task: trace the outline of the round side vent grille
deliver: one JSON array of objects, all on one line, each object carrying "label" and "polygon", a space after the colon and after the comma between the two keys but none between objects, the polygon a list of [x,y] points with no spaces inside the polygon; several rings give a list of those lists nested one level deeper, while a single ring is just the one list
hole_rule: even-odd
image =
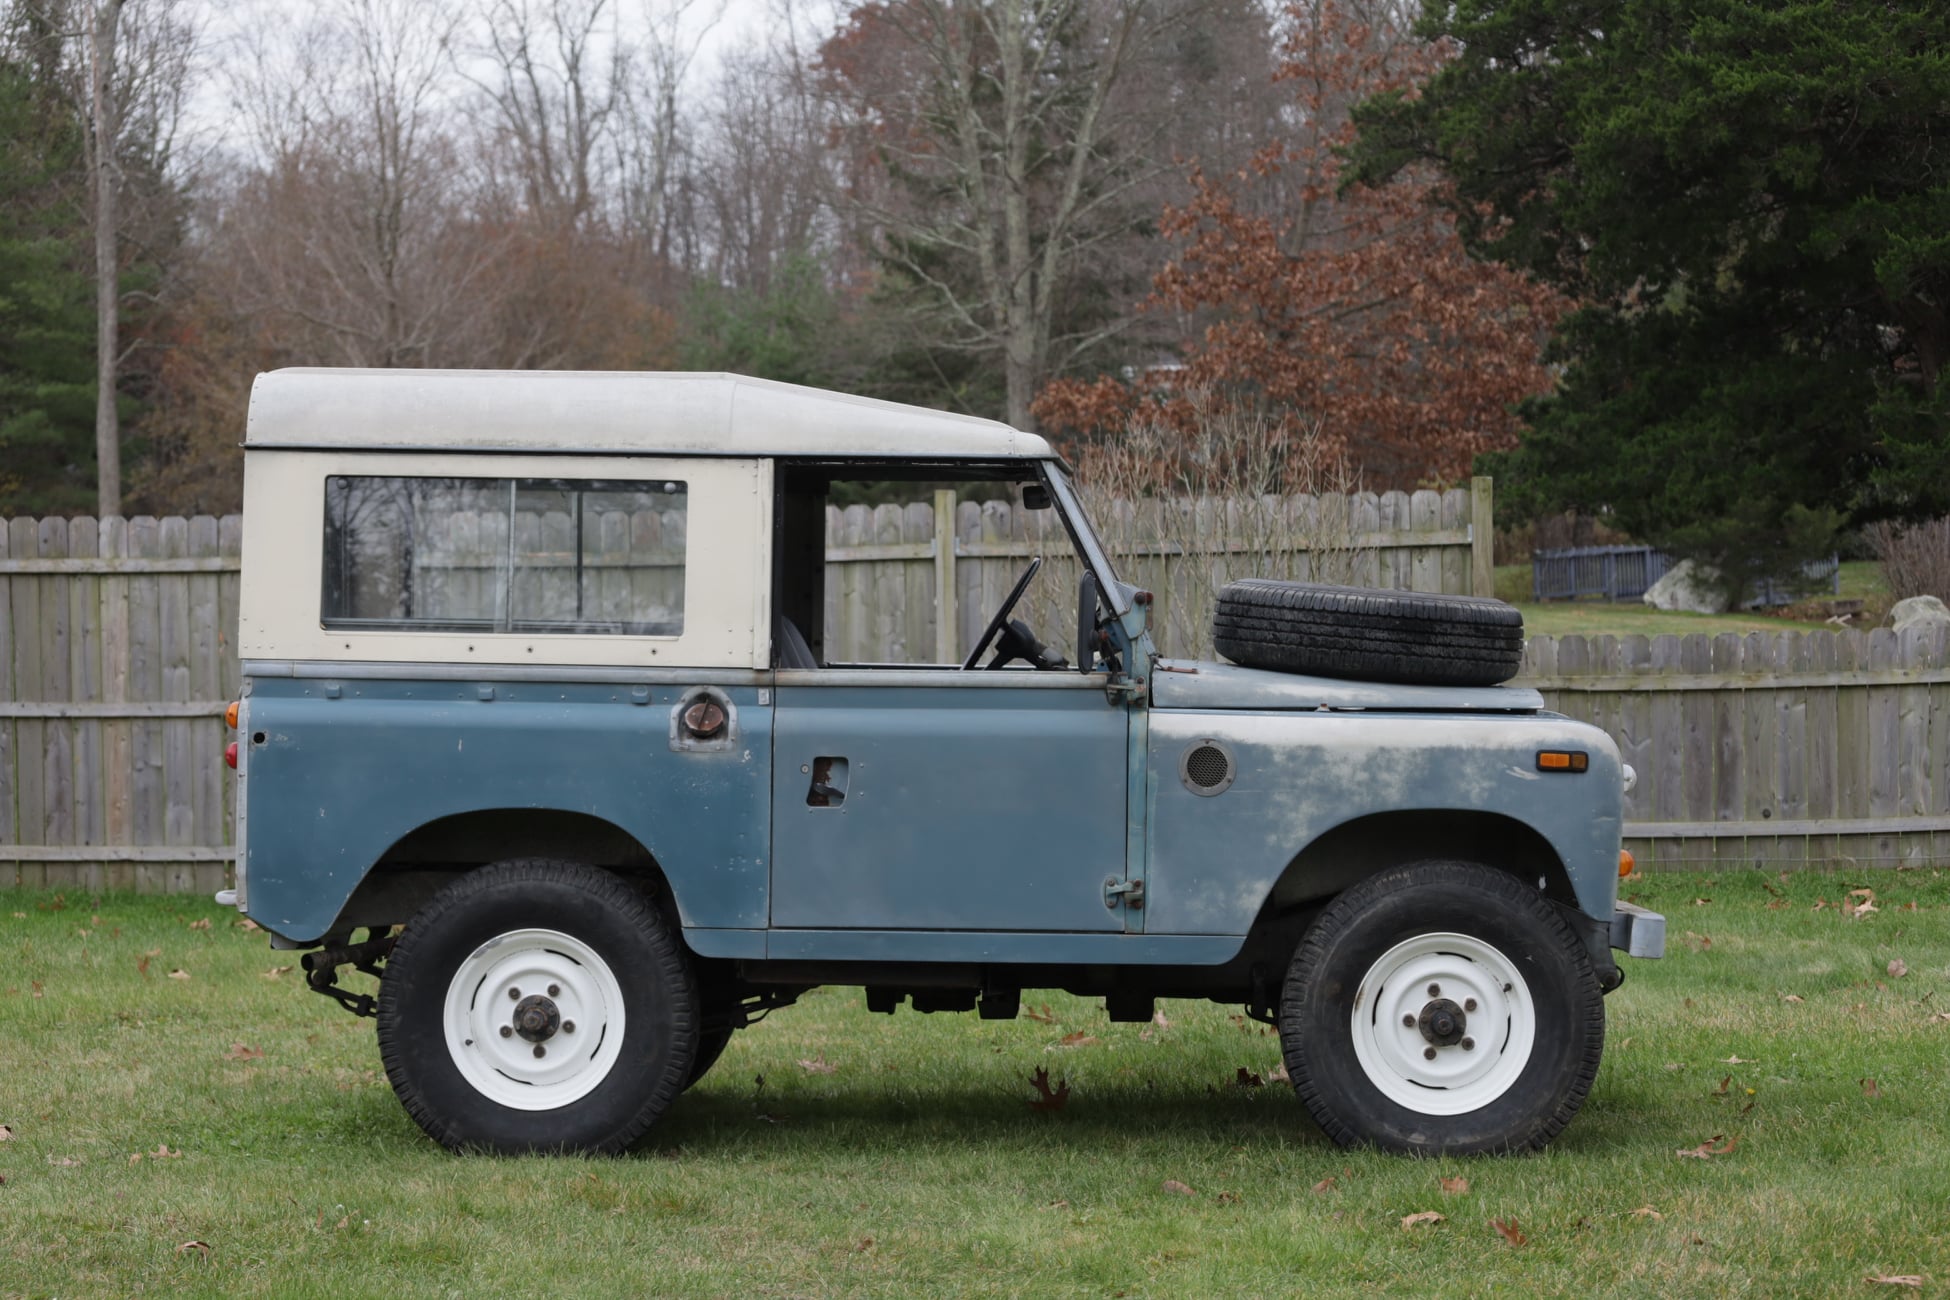
[{"label": "round side vent grille", "polygon": [[1230,752],[1216,740],[1202,739],[1187,748],[1180,760],[1180,779],[1192,794],[1207,797],[1223,793],[1233,782],[1236,775],[1236,767]]}]

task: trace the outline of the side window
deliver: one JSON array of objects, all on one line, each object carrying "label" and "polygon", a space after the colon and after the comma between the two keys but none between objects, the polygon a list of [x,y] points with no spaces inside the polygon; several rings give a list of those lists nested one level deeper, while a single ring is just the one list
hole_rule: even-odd
[{"label": "side window", "polygon": [[331,476],[326,481],[321,623],[329,629],[677,636],[683,632],[687,485],[678,481]]}]

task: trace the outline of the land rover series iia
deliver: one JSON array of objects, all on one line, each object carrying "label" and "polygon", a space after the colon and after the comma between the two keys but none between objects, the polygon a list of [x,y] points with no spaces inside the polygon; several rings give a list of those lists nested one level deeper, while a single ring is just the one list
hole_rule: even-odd
[{"label": "land rover series iia", "polygon": [[[822,984],[863,987],[868,1008],[1015,1017],[1029,988],[1100,997],[1112,1021],[1147,1021],[1158,998],[1216,999],[1276,1027],[1298,1096],[1333,1140],[1409,1152],[1505,1151],[1544,1145],[1573,1117],[1595,1079],[1618,950],[1659,957],[1664,921],[1617,901],[1624,769],[1612,740],[1509,685],[1522,637],[1515,611],[1488,600],[1245,581],[1220,597],[1214,641],[1231,663],[1161,658],[1150,623],[1152,597],[1121,578],[1062,462],[1042,438],[984,420],[727,375],[280,370],[256,380],[247,432],[235,905],[302,959],[311,987],[375,1019],[387,1077],[424,1131],[453,1149],[618,1151],[642,1137],[742,1027]],[[1048,556],[1023,556],[1021,577],[931,663],[836,662],[826,518],[830,501],[918,499],[945,485],[1037,512],[1075,585],[1023,605]],[[943,543],[912,543],[926,573],[953,582]],[[1062,607],[1061,635],[1014,615]]]}]

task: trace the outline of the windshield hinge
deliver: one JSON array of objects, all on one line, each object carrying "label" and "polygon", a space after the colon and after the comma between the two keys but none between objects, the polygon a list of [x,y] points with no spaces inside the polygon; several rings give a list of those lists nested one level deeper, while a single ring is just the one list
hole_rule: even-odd
[{"label": "windshield hinge", "polygon": [[1139,910],[1143,908],[1145,887],[1142,879],[1122,880],[1112,877],[1105,880],[1104,891],[1105,905],[1112,910],[1116,909],[1120,901],[1130,910]]}]

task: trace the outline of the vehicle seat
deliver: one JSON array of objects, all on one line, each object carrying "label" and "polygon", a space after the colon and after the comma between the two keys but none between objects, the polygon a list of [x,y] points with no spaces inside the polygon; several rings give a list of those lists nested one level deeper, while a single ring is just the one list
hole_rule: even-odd
[{"label": "vehicle seat", "polygon": [[785,669],[815,669],[819,666],[804,635],[791,620],[782,617],[779,621],[779,634],[777,647],[778,667]]}]

